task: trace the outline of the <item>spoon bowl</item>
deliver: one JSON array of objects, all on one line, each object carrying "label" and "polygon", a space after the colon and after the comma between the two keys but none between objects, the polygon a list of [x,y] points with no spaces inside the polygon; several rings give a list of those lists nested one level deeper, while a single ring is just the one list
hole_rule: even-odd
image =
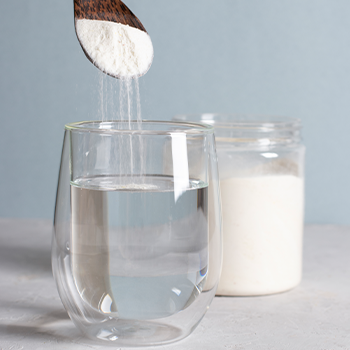
[{"label": "spoon bowl", "polygon": [[[116,78],[124,78],[140,76],[147,72],[153,60],[153,47],[149,35],[139,19],[133,13],[121,0],[74,0],[75,31],[80,44],[86,56],[94,65],[105,73]],[[123,65],[128,68],[116,70],[106,68],[103,63],[102,60],[108,60],[111,68],[113,59],[117,67]],[[82,30],[78,24],[84,21],[80,20],[88,20],[89,25]],[[100,23],[101,27],[96,28],[96,23]],[[138,50],[138,58],[133,57]],[[143,58],[146,51],[147,58]],[[91,22],[93,21],[102,21],[100,22]],[[130,68],[133,64],[134,68]]]}]

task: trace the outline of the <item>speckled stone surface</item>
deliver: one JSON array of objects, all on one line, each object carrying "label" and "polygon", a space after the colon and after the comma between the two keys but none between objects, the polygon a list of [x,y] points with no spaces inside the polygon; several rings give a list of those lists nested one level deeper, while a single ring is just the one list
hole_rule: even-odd
[{"label": "speckled stone surface", "polygon": [[[289,292],[265,297],[215,298],[206,316],[193,334],[184,340],[174,344],[146,349],[193,350],[232,349],[261,350],[350,350],[350,227],[324,226],[307,226],[305,234],[304,265],[303,281],[300,286]],[[83,338],[68,317],[60,301],[52,275],[50,257],[51,223],[47,221],[0,219],[0,350],[78,349],[121,349],[120,347],[95,344]]]}]

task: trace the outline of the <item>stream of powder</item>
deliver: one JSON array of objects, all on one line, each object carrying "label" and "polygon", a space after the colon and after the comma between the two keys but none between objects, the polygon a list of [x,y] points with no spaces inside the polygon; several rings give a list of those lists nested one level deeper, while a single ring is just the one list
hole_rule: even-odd
[{"label": "stream of powder", "polygon": [[141,108],[139,86],[138,78],[130,79],[118,79],[112,78],[101,72],[99,72],[99,94],[100,106],[99,110],[100,118],[102,122],[109,120],[121,120],[129,122],[129,128],[131,128],[131,121],[133,120],[137,122],[137,128],[140,129],[142,121],[141,112]]},{"label": "stream of powder", "polygon": [[[139,86],[138,78],[130,79],[118,79],[112,78],[101,72],[99,74],[99,94],[100,104],[99,112],[101,121],[104,122],[111,120],[120,120],[124,122],[121,126],[122,129],[136,129],[141,130],[142,126],[141,108]],[[131,134],[118,137],[118,145],[114,144],[110,147],[121,150],[114,157],[119,160],[118,164],[121,173],[132,175],[144,173],[144,163],[142,155],[143,145],[141,134],[137,136]]]}]

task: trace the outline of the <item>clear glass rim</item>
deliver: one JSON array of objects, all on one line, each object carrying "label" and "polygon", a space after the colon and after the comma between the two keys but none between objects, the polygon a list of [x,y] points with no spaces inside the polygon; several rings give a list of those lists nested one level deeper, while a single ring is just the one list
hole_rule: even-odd
[{"label": "clear glass rim", "polygon": [[211,125],[215,128],[242,129],[246,129],[266,131],[289,129],[300,129],[302,126],[301,119],[292,117],[263,114],[247,114],[231,113],[193,113],[191,114],[179,114],[174,116],[173,120],[180,121],[199,122]]},{"label": "clear glass rim", "polygon": [[[181,121],[168,121],[146,120],[142,120],[142,122],[135,120],[112,120],[102,121],[96,120],[94,121],[84,121],[69,123],[65,125],[65,130],[81,132],[92,132],[102,134],[113,134],[160,135],[185,134],[193,135],[214,134],[214,128],[212,125],[201,122]],[[134,128],[126,128],[120,129],[113,127],[113,124],[128,126],[132,124]],[[159,128],[155,130],[145,128],[144,130],[141,126],[149,126],[153,124]],[[105,127],[95,127],[98,125],[102,125]]]}]

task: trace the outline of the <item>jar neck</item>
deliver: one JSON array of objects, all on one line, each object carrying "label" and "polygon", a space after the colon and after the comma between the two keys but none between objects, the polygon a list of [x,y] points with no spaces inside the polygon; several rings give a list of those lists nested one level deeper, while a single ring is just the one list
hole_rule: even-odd
[{"label": "jar neck", "polygon": [[258,148],[292,146],[300,144],[302,140],[301,130],[302,128],[301,121],[295,118],[264,116],[234,115],[203,114],[201,120],[203,122],[212,125],[214,129],[217,145],[229,143],[231,147],[246,148]]}]

